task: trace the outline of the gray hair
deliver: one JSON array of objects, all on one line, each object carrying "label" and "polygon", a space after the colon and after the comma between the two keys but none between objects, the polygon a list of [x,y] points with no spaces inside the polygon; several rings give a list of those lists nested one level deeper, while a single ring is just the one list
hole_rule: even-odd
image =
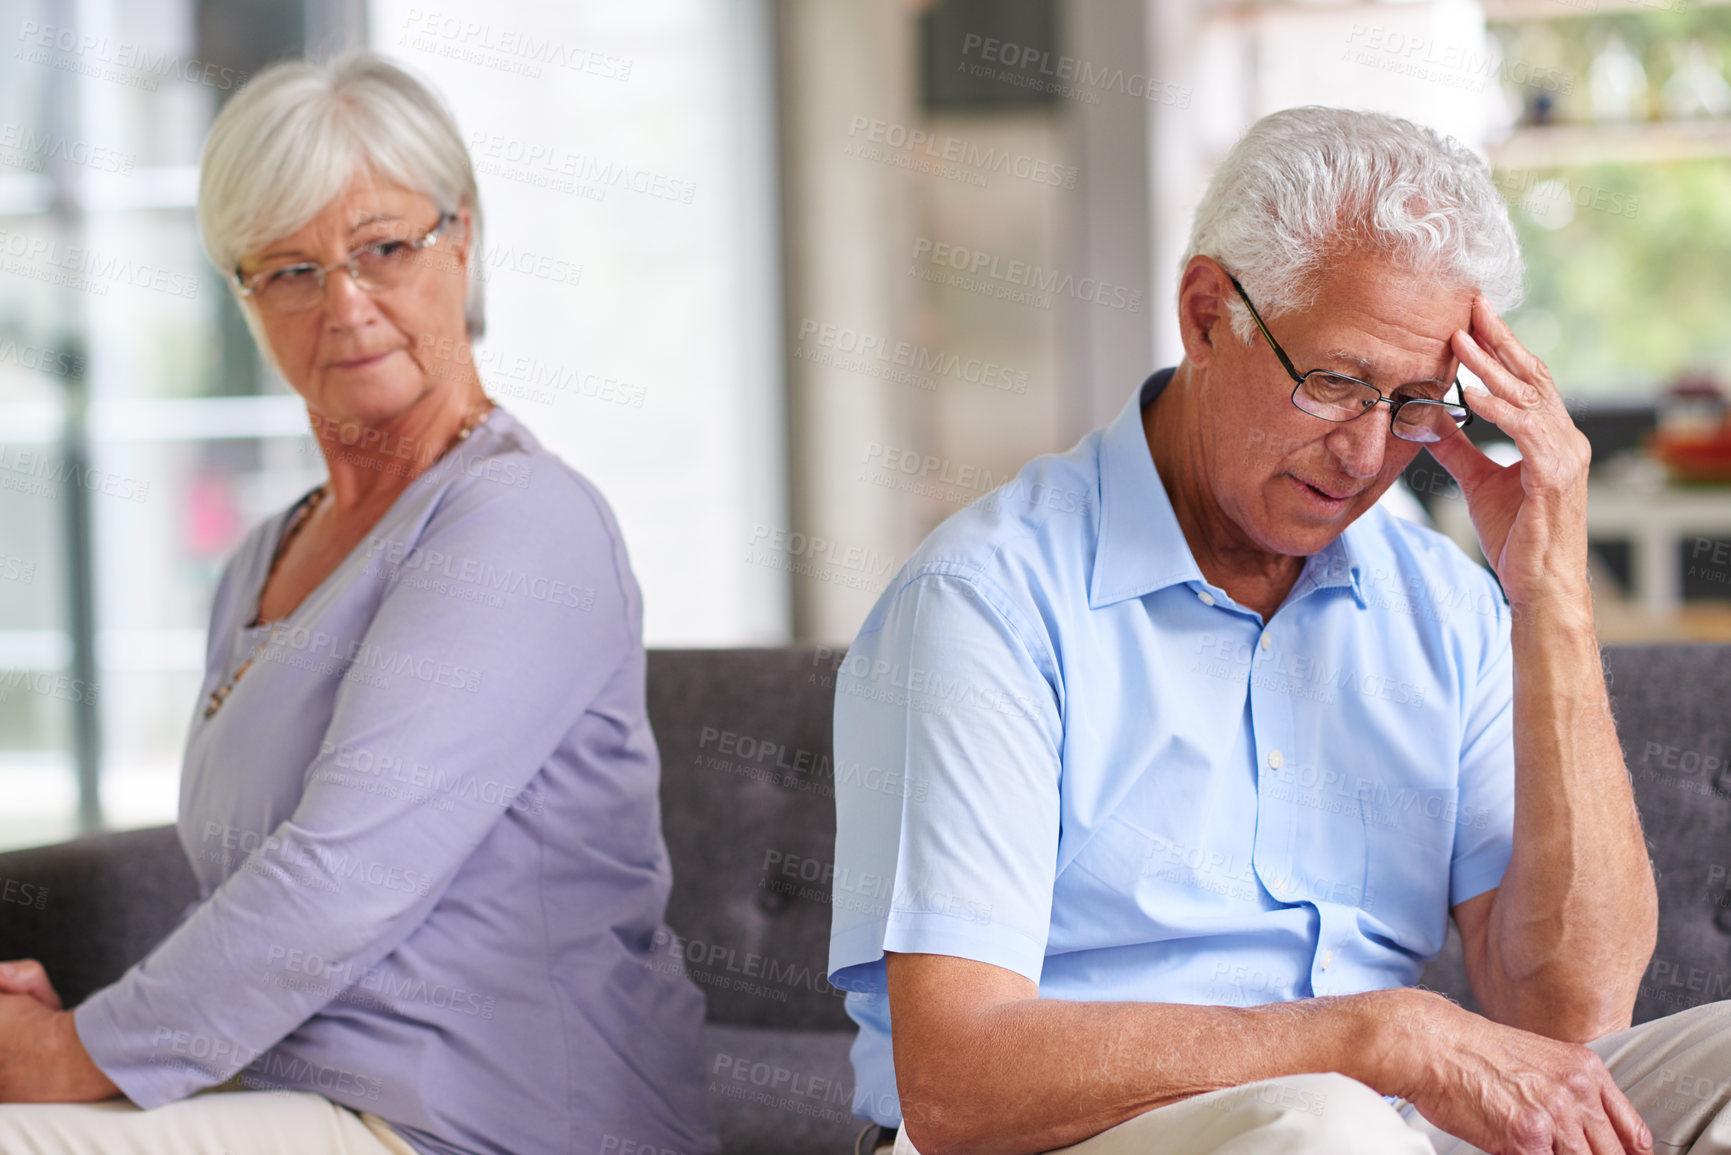
[{"label": "gray hair", "polygon": [[[1522,258],[1505,203],[1494,184],[1487,163],[1455,141],[1409,121],[1384,114],[1311,106],[1278,111],[1257,121],[1221,162],[1198,206],[1181,269],[1198,253],[1215,259],[1240,281],[1264,317],[1308,308],[1315,301],[1315,273],[1326,262],[1350,251],[1375,254],[1412,273],[1441,276],[1456,285],[1480,292],[1499,313],[1515,307],[1522,296]],[[1232,330],[1247,343],[1256,330],[1247,310],[1235,295],[1226,301]]]},{"label": "gray hair", "polygon": [[[468,207],[473,220],[464,312],[467,333],[472,341],[484,332],[483,287],[480,265],[482,219],[473,167],[452,114],[430,88],[399,67],[370,52],[349,52],[322,64],[300,59],[281,62],[259,73],[231,99],[216,118],[203,150],[197,213],[202,242],[209,259],[226,275],[234,270],[239,258],[303,227],[344,190],[357,172],[369,170],[396,184],[429,197],[444,214]],[[250,308],[242,308],[267,360],[273,360]]]}]

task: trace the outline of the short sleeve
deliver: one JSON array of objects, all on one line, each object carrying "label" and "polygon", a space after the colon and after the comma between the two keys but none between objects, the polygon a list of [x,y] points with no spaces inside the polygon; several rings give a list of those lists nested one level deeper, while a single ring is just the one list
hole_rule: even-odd
[{"label": "short sleeve", "polygon": [[835,713],[837,835],[830,963],[831,980],[838,988],[869,993],[884,991],[884,952],[932,953],[966,958],[1010,969],[1038,983],[1048,938],[1059,832],[1060,701],[1049,654],[1030,647],[1007,602],[974,578],[928,573],[915,578],[878,605],[838,671]]},{"label": "short sleeve", "polygon": [[1488,634],[1475,681],[1467,687],[1465,724],[1460,760],[1457,818],[1451,863],[1449,903],[1452,907],[1499,885],[1512,853],[1514,806],[1513,693],[1510,615],[1498,591],[1494,603],[1498,608],[1496,629]]}]

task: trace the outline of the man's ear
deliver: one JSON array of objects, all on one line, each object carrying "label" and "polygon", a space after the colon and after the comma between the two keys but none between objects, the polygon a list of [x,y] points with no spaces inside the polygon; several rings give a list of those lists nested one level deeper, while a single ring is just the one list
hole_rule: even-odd
[{"label": "man's ear", "polygon": [[1205,366],[1211,357],[1217,325],[1225,325],[1225,332],[1231,332],[1225,301],[1234,291],[1226,271],[1211,258],[1197,254],[1188,264],[1181,279],[1178,300],[1180,334],[1187,360],[1194,366]]}]

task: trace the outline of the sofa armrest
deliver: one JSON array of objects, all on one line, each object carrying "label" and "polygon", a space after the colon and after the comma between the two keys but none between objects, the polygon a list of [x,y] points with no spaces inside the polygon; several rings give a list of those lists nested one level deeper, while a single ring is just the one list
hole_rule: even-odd
[{"label": "sofa armrest", "polygon": [[54,845],[0,854],[0,960],[27,957],[40,959],[67,1007],[75,1006],[94,991],[118,979],[131,964],[139,960],[177,924],[187,905],[198,897],[196,883],[171,825],[149,829],[89,837]]}]

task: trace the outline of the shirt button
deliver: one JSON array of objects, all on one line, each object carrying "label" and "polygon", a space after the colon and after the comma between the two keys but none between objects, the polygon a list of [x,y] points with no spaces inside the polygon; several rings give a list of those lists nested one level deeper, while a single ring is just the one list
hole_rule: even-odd
[{"label": "shirt button", "polygon": [[1262,636],[1259,643],[1262,650],[1267,651],[1271,649],[1271,639],[1268,633],[1265,632]]},{"label": "shirt button", "polygon": [[1268,758],[1268,765],[1274,769],[1279,769],[1283,764],[1283,757],[1280,751],[1278,749],[1269,751]]},{"label": "shirt button", "polygon": [[1332,950],[1326,950],[1323,954],[1320,963],[1321,969],[1326,969],[1331,965],[1333,954]]},{"label": "shirt button", "polygon": [[1215,599],[1208,591],[1204,590],[1198,592],[1198,597],[1201,602],[1206,605],[1211,606],[1215,604]]}]

